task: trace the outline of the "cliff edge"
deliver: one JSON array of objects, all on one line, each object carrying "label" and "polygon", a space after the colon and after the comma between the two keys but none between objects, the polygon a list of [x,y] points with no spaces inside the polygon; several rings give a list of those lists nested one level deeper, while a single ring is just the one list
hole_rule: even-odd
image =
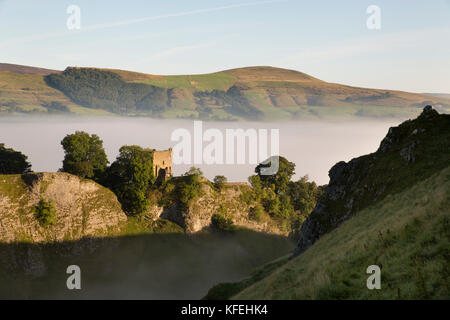
[{"label": "cliff edge", "polygon": [[[90,180],[86,180],[66,173],[31,173],[22,175],[0,175],[0,242],[41,242],[74,240],[89,236],[99,236],[112,230],[120,228],[120,224],[128,220],[115,195],[109,190]],[[55,214],[55,224],[43,226],[37,216],[37,208],[41,199],[53,203]]]},{"label": "cliff edge", "polygon": [[323,235],[334,229],[357,212],[383,199],[386,195],[398,193],[442,170],[450,164],[450,115],[440,114],[430,106],[426,106],[423,111],[416,119],[406,121],[396,127],[391,127],[376,152],[353,159],[347,163],[342,161],[333,166],[329,172],[330,182],[315,208],[302,226],[298,246],[293,255],[298,255],[304,251]]}]

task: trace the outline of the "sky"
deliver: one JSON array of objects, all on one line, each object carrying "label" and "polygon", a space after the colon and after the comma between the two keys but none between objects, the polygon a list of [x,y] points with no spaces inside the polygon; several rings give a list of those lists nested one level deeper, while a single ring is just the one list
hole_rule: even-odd
[{"label": "sky", "polygon": [[[0,62],[28,65],[63,70],[68,66],[93,67],[122,69],[155,74],[200,74],[247,66],[266,65],[297,70],[326,81],[364,87],[402,90],[413,92],[431,92],[450,93],[450,0],[419,1],[415,0],[343,0],[339,1],[327,0],[306,1],[298,0],[167,0],[163,1],[143,0],[113,1],[99,0],[0,0]],[[72,4],[80,9],[80,20],[72,20],[73,12],[66,12]],[[370,19],[374,11],[367,13],[368,7],[374,5],[380,9],[379,20]],[[80,29],[68,29],[67,20],[80,22]],[[379,22],[380,29],[367,28],[367,19]]]}]

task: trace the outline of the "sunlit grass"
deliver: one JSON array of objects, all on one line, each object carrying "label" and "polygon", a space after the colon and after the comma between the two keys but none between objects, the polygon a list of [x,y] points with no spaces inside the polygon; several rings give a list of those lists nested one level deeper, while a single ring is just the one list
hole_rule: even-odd
[{"label": "sunlit grass", "polygon": [[[360,212],[354,217],[324,236],[304,253],[287,263],[265,278],[236,295],[234,299],[391,299],[450,298],[449,280],[450,216],[450,167],[401,193],[388,196],[379,203]],[[382,290],[368,290],[366,286],[366,267],[376,264],[382,268]]]}]

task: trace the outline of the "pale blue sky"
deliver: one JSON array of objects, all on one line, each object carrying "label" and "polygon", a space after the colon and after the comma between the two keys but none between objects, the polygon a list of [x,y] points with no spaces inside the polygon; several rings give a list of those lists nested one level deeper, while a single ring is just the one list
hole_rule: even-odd
[{"label": "pale blue sky", "polygon": [[[247,0],[173,0],[159,1],[139,0],[117,1],[95,0],[0,0],[0,62],[23,64],[63,70],[67,66],[85,66],[117,68],[157,74],[176,74],[205,73],[244,66],[267,65],[298,70],[327,81],[374,88],[395,89],[418,92],[450,92],[450,0],[417,1],[395,0],[371,0],[313,1],[291,0],[269,1]],[[67,7],[73,3],[81,8],[81,29],[77,31],[66,29]],[[365,26],[368,15],[365,11],[369,5],[378,5],[381,9],[381,30],[370,30]]]}]

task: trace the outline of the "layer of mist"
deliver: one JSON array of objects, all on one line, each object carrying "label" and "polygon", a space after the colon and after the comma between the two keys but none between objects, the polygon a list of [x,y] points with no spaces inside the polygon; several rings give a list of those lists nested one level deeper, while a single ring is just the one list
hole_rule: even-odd
[{"label": "layer of mist", "polygon": [[[193,138],[194,122],[189,120],[160,120],[145,118],[122,118],[118,117],[102,118],[65,118],[61,117],[41,118],[18,118],[2,117],[0,121],[0,142],[5,144],[28,155],[35,172],[56,171],[61,168],[64,155],[60,142],[65,135],[81,130],[99,135],[103,141],[110,162],[114,161],[121,146],[134,144],[149,148],[160,149],[168,149],[177,143],[170,140],[173,130],[184,128],[190,131]],[[270,142],[270,129],[280,129],[280,154],[296,164],[296,178],[308,174],[310,178],[320,184],[328,183],[328,170],[339,161],[347,161],[355,157],[375,151],[390,126],[397,125],[400,120],[382,120],[324,121],[270,122],[203,122],[203,131],[212,128],[219,129],[225,138],[225,129],[268,129]],[[216,175],[225,175],[229,181],[245,181],[254,172],[255,164],[233,165],[226,164],[220,165],[195,164],[189,165],[174,165],[174,175],[181,175],[193,165],[201,168],[207,178],[211,179]],[[204,141],[203,146],[209,144]]]}]

